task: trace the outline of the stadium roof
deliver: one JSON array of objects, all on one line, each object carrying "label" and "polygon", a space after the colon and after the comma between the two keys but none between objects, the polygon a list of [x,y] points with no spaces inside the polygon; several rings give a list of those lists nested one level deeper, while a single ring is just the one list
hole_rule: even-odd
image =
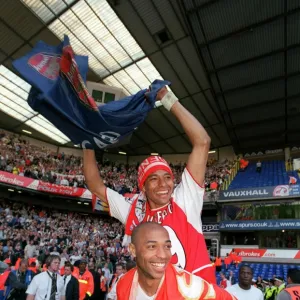
[{"label": "stadium roof", "polygon": [[[148,86],[151,81],[157,78],[169,79],[172,83],[172,89],[180,99],[182,104],[196,116],[205,127],[212,139],[212,148],[233,144],[237,152],[300,145],[298,135],[300,125],[297,119],[300,114],[298,97],[300,93],[299,49],[300,43],[300,1],[260,0],[120,0],[19,0],[8,6],[4,1],[0,2],[0,66],[0,109],[5,112],[0,114],[0,127],[19,132],[26,130],[33,132],[33,137],[50,142],[72,146],[68,139],[43,118],[30,109],[25,100],[30,86],[10,72],[12,60],[26,54],[39,39],[51,44],[58,44],[64,34],[68,34],[75,52],[89,56],[89,80],[123,88],[126,94],[130,94]],[[133,135],[130,144],[110,151],[122,151],[132,155],[155,153],[185,153],[191,151],[191,146],[181,127],[172,115],[161,107],[152,111],[145,122]]]}]

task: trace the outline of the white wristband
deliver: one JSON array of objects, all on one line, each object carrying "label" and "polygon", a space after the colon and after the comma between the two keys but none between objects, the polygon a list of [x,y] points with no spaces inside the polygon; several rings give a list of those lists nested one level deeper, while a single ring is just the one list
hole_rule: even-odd
[{"label": "white wristband", "polygon": [[172,106],[178,101],[178,99],[172,91],[168,91],[168,92],[161,100],[161,102],[165,108],[169,111],[170,111]]}]

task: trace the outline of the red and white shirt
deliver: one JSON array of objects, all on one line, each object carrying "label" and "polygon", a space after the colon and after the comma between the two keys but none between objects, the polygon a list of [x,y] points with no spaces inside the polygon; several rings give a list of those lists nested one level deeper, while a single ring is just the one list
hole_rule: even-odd
[{"label": "red and white shirt", "polygon": [[[201,213],[203,205],[204,188],[197,184],[197,183],[186,168],[182,175],[182,181],[174,190],[171,202],[161,208],[151,210],[150,214],[143,219],[144,222],[151,221],[161,224],[168,230],[172,245],[171,251],[173,256],[171,262],[185,270],[201,277],[209,282],[215,282],[215,278],[214,269],[210,261],[204,237],[202,230]],[[107,188],[107,198],[109,205],[111,216],[117,219],[125,225],[131,209],[132,201],[124,197],[111,189]]]}]

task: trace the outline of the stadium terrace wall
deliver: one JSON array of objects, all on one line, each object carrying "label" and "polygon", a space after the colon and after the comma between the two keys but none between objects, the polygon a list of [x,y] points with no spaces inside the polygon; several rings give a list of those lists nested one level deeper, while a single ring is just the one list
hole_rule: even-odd
[{"label": "stadium terrace wall", "polygon": [[283,185],[253,188],[238,189],[222,191],[219,192],[218,201],[223,202],[233,200],[238,201],[245,200],[245,201],[249,200],[272,199],[277,198],[275,199],[280,199],[292,197],[300,197],[300,184],[294,185]]},{"label": "stadium terrace wall", "polygon": [[[257,261],[263,261],[266,259],[290,259],[294,260],[295,259],[299,260],[300,258],[300,250],[296,249],[270,249],[272,248],[258,249],[257,247],[241,246],[238,245],[234,246],[235,251],[238,255],[242,257],[242,259],[247,261],[247,259],[257,259]],[[232,248],[229,248],[232,246],[223,246],[222,244],[221,249],[221,257],[225,257],[227,254],[231,252]]]},{"label": "stadium terrace wall", "polygon": [[238,231],[258,231],[281,230],[300,230],[300,220],[298,219],[277,219],[275,220],[253,220],[249,221],[245,220],[231,221],[221,221],[219,224],[219,230],[222,231],[229,231],[233,232]]},{"label": "stadium terrace wall", "polygon": [[59,147],[58,150],[59,154],[60,153],[64,152],[64,154],[69,155],[73,155],[78,157],[82,157],[83,156],[83,152],[82,149],[62,147]]}]

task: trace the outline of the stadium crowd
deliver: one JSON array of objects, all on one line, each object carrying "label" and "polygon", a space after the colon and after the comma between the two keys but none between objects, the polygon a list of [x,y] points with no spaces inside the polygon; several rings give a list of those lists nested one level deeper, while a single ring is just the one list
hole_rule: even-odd
[{"label": "stadium crowd", "polygon": [[[16,175],[28,177],[60,185],[86,188],[83,173],[83,162],[82,157],[77,157],[73,155],[66,155],[64,152],[60,153],[53,152],[45,147],[33,145],[20,136],[2,131],[0,133],[0,170],[12,173]],[[113,163],[109,161],[105,161],[102,165],[98,163],[101,176],[108,187],[115,190],[121,194],[128,193],[138,193],[137,174],[138,164],[132,165],[127,165],[120,163]],[[226,160],[220,163],[213,159],[208,162],[206,174],[205,185],[206,190],[215,190],[220,189],[223,183],[228,177],[235,162]],[[177,184],[180,182],[185,163],[178,163],[176,164],[170,164]]]},{"label": "stadium crowd", "polygon": [[[65,266],[75,266],[79,267],[82,262],[87,264],[89,269],[93,269],[94,273],[98,273],[99,281],[102,275],[105,276],[107,287],[112,284],[112,280],[119,265],[125,270],[127,265],[132,263],[131,256],[127,247],[122,247],[121,242],[121,238],[123,235],[123,226],[116,220],[107,216],[87,215],[72,213],[67,213],[46,208],[34,206],[26,206],[20,203],[11,203],[1,198],[0,205],[0,261],[2,261],[10,266],[19,266],[20,259],[26,259],[29,263],[29,270],[31,270],[33,276],[44,270],[48,259],[54,256],[60,257],[59,269],[63,275]],[[99,292],[100,290],[100,280],[99,282]]]}]

